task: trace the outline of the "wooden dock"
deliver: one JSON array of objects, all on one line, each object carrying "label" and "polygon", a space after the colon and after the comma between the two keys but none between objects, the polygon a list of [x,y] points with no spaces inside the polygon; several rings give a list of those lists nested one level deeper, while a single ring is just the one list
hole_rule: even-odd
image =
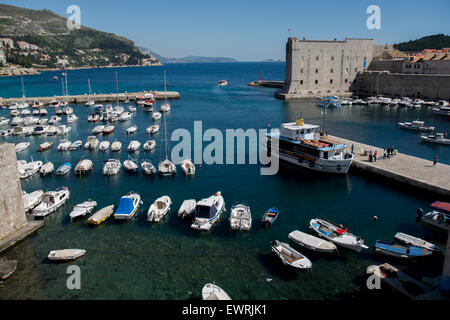
[{"label": "wooden dock", "polygon": [[49,104],[52,100],[63,101],[67,101],[74,104],[81,103],[85,103],[89,100],[93,99],[96,103],[120,101],[133,100],[138,96],[142,96],[148,93],[153,93],[156,100],[169,99],[180,99],[180,93],[175,91],[142,91],[144,92],[128,93],[126,92],[117,94],[113,93],[109,94],[77,95],[63,96],[41,97],[10,98],[0,98],[0,105],[7,106],[15,102],[20,103],[25,103],[42,102],[45,104]]},{"label": "wooden dock", "polygon": [[[383,159],[383,148],[373,146],[333,136],[327,136],[332,140],[347,144],[347,151],[351,153],[351,146],[354,145],[354,153],[355,157],[351,167],[353,167],[381,176],[388,180],[393,180],[414,187],[429,191],[445,197],[442,200],[450,199],[450,166],[445,164],[437,163],[434,167],[431,159],[424,159],[400,153],[398,153],[389,159]],[[364,155],[364,150],[373,152],[377,151],[377,158],[376,162],[370,162],[368,155]]]}]

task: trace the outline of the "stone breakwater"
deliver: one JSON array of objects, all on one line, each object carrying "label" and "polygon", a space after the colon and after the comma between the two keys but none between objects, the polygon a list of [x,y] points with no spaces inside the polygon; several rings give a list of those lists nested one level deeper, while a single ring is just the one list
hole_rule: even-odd
[{"label": "stone breakwater", "polygon": [[134,100],[138,96],[143,96],[148,93],[152,93],[157,100],[168,99],[180,99],[180,93],[175,91],[160,91],[142,91],[144,92],[130,93],[109,94],[83,95],[57,96],[47,97],[37,97],[15,98],[0,98],[0,105],[7,106],[12,103],[18,102],[19,103],[32,103],[36,101],[41,102],[45,104],[49,104],[52,100],[63,101],[67,101],[74,104],[81,103],[85,103],[92,99],[97,103],[118,101],[122,102],[128,100]]},{"label": "stone breakwater", "polygon": [[32,75],[39,74],[40,72],[33,68],[12,67],[11,67],[2,67],[4,68],[0,68],[0,76],[13,76],[28,75]]}]

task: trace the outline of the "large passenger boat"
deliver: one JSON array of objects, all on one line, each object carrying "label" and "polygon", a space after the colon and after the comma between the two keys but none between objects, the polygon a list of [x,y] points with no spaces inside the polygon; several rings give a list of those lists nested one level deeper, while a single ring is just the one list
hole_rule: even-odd
[{"label": "large passenger boat", "polygon": [[333,141],[323,136],[319,136],[319,126],[309,124],[305,124],[303,118],[299,118],[295,122],[282,124],[280,130],[273,130],[267,133],[267,146],[264,142],[263,146],[266,150],[268,155],[278,156],[280,159],[312,170],[333,173],[339,173],[346,174],[353,160],[354,156],[346,151],[347,145]]}]

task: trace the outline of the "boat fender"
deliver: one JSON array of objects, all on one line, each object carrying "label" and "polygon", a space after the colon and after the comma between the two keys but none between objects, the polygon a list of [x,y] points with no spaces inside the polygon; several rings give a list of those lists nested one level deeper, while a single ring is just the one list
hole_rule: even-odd
[{"label": "boat fender", "polygon": [[297,136],[295,140],[298,141],[302,140],[301,139],[300,136]]},{"label": "boat fender", "polygon": [[423,214],[423,209],[422,208],[418,208],[416,212],[419,219],[420,218],[421,218]]}]

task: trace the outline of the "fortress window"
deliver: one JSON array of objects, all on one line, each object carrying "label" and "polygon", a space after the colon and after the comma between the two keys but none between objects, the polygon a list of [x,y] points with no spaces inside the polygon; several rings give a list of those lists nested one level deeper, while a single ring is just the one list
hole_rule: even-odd
[{"label": "fortress window", "polygon": [[300,84],[302,85],[303,84],[303,80],[300,80]]},{"label": "fortress window", "polygon": [[355,68],[355,72],[357,72],[357,68]]},{"label": "fortress window", "polygon": [[318,69],[316,69],[315,71],[316,75],[318,73]]},{"label": "fortress window", "polygon": [[333,69],[332,70],[331,68],[330,73],[333,73]]},{"label": "fortress window", "polygon": [[333,79],[330,79],[330,84],[334,83],[333,82]]},{"label": "fortress window", "polygon": [[301,68],[300,73],[303,73],[303,69],[302,70]]},{"label": "fortress window", "polygon": [[331,61],[334,61],[334,56],[332,56],[331,59]]},{"label": "fortress window", "polygon": [[319,59],[318,55],[317,57],[316,55],[316,61],[320,60]]},{"label": "fortress window", "polygon": [[315,84],[318,84],[318,80],[315,80]]},{"label": "fortress window", "polygon": [[348,73],[349,71],[348,67],[347,69],[346,67],[345,72]]},{"label": "fortress window", "polygon": [[345,83],[349,82],[348,81],[348,79],[345,79]]}]

